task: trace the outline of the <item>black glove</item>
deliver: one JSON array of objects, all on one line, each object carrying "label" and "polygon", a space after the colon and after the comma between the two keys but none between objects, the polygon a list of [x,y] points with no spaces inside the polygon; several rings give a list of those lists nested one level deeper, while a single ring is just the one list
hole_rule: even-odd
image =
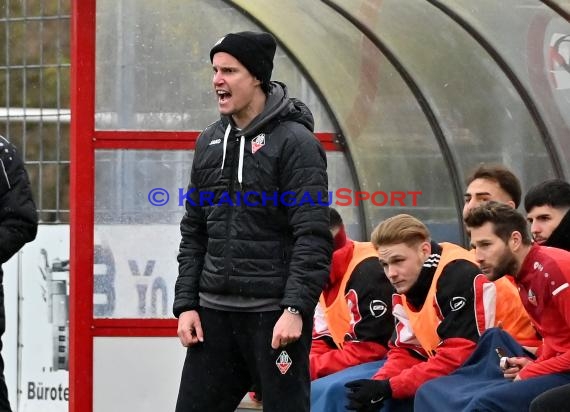
[{"label": "black glove", "polygon": [[353,410],[361,412],[371,412],[378,411],[382,405],[384,400],[391,397],[392,391],[388,380],[377,380],[361,379],[346,383],[345,386],[348,390],[347,396],[349,400],[349,404],[345,407],[349,410]]}]

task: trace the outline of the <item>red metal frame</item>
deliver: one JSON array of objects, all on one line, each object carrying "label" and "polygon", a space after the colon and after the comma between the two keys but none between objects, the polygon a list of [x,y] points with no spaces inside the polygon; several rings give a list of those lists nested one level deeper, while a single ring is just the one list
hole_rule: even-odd
[{"label": "red metal frame", "polygon": [[[196,140],[201,132],[197,131],[130,131],[107,131],[95,130],[91,133],[94,146],[97,149],[148,149],[163,150],[194,149]],[[342,151],[344,150],[338,139],[337,135],[333,133],[321,132],[314,133],[326,151]]]},{"label": "red metal frame", "polygon": [[[94,155],[96,149],[148,149],[161,150],[194,149],[199,131],[95,131],[95,56],[96,0],[72,0],[71,42],[71,111],[70,222],[70,341],[69,384],[70,389],[69,412],[92,412],[93,404],[93,339],[97,336],[109,336],[122,337],[175,336],[177,321],[173,319],[93,319],[94,198],[94,182],[95,170]],[[316,133],[327,151],[343,151],[336,135],[332,133]]]},{"label": "red metal frame", "polygon": [[93,196],[94,166],[94,146],[92,138],[94,128],[95,76],[95,0],[73,0],[72,5],[71,36],[71,135],[70,180],[70,309],[69,411],[74,412],[92,412],[93,402],[93,234],[94,210]]}]

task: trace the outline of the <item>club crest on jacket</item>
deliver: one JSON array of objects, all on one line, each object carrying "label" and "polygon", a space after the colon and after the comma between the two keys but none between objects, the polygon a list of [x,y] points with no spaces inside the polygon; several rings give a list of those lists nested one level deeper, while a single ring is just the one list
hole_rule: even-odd
[{"label": "club crest on jacket", "polygon": [[251,144],[252,146],[251,151],[252,149],[252,154],[254,154],[265,145],[265,135],[266,134],[262,133],[260,134],[254,138],[253,137]]}]

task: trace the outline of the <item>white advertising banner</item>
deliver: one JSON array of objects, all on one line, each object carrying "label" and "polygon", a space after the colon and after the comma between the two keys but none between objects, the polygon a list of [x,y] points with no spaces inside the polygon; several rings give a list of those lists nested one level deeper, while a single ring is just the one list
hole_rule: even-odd
[{"label": "white advertising banner", "polygon": [[[25,246],[21,267],[21,288],[19,336],[20,342],[20,373],[18,405],[17,412],[63,412],[68,410],[69,320],[69,225],[41,225],[35,241]],[[94,316],[113,318],[163,318],[172,317],[171,313],[175,280],[177,276],[177,263],[176,259],[180,238],[179,225],[97,225],[95,233],[94,280]],[[155,372],[156,382],[159,386],[161,371]],[[120,357],[121,353],[109,353],[109,357]],[[97,356],[108,356],[104,352]],[[81,281],[80,273],[76,278]]]},{"label": "white advertising banner", "polygon": [[21,250],[7,262],[2,267],[4,275],[3,276],[4,299],[6,322],[6,329],[2,339],[2,355],[5,367],[4,374],[8,391],[9,400],[13,410],[16,410],[18,365],[18,281],[19,265],[25,251]]},{"label": "white advertising banner", "polygon": [[172,309],[174,286],[178,272],[177,255],[180,242],[180,234],[179,225],[95,225],[95,248],[94,273],[95,277],[94,316],[99,317],[126,318],[157,318],[172,317]]},{"label": "white advertising banner", "polygon": [[[68,295],[69,273],[68,269],[69,251],[69,225],[40,225],[36,240],[24,246],[21,264],[20,297],[19,312],[20,316],[19,331],[20,369],[17,411],[36,412],[67,412],[69,398],[67,361],[69,336]],[[60,359],[66,359],[62,364]],[[56,289],[59,295],[55,295]]]}]

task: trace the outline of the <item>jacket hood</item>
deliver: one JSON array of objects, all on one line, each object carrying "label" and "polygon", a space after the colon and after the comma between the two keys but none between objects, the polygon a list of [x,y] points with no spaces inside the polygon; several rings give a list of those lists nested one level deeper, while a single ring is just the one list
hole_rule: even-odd
[{"label": "jacket hood", "polygon": [[[314,120],[312,114],[306,105],[297,99],[288,97],[287,88],[285,84],[276,81],[272,81],[270,90],[265,105],[264,110],[257,116],[244,128],[235,134],[240,140],[238,167],[238,181],[241,185],[243,177],[243,163],[245,147],[245,139],[252,138],[264,132],[268,132],[277,124],[284,121],[293,121],[302,124],[312,133],[314,129]],[[222,116],[221,120],[222,126],[225,130],[223,142],[223,154],[221,168],[223,170],[225,163],[228,138],[231,131],[235,126],[230,116]]]},{"label": "jacket hood", "polygon": [[542,246],[547,246],[554,247],[570,251],[570,211],[568,211],[563,218],[560,223],[547,240]]},{"label": "jacket hood", "polygon": [[[303,125],[310,131],[314,132],[314,119],[310,110],[304,103],[297,99],[288,97],[287,85],[277,81],[272,81],[270,91],[267,98],[264,110],[250,122],[250,124],[236,134],[239,137],[253,137],[265,130],[270,123],[285,121],[294,121]],[[222,123],[226,128],[228,123],[233,124],[228,116],[222,116]]]},{"label": "jacket hood", "polygon": [[279,120],[283,120],[294,121],[303,125],[311,132],[314,132],[314,119],[311,111],[303,102],[295,98],[289,98],[288,95],[286,86],[282,83],[278,82],[272,82],[272,91],[275,90],[277,94],[281,93],[280,90],[282,90],[283,96],[283,100],[288,101],[289,104],[284,105],[283,109],[278,114]]}]

